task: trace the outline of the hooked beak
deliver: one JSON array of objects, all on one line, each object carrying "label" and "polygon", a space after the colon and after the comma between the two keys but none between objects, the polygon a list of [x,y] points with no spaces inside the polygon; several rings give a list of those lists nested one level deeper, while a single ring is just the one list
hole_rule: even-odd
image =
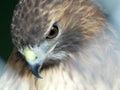
[{"label": "hooked beak", "polygon": [[[24,50],[24,55],[27,62],[32,72],[36,77],[41,78],[42,78],[42,77],[39,72],[40,72],[41,66],[42,68],[43,60],[42,61],[43,57],[42,56],[41,60],[39,60],[35,53],[31,50],[27,48],[25,49]],[[44,56],[46,55],[41,55]]]},{"label": "hooked beak", "polygon": [[41,78],[42,78],[42,77],[39,72],[42,66],[43,65],[38,64],[32,65],[29,64],[29,66],[32,72],[36,77]]},{"label": "hooked beak", "polygon": [[26,47],[23,51],[23,55],[24,55],[27,62],[32,72],[36,77],[41,78],[42,78],[39,72],[40,72],[40,68],[41,69],[45,59],[46,59],[47,55],[52,51],[53,51],[53,50],[57,44],[56,42],[53,46],[52,44],[52,47],[47,48],[45,47],[41,47],[38,49],[39,48],[32,50],[31,49]]}]

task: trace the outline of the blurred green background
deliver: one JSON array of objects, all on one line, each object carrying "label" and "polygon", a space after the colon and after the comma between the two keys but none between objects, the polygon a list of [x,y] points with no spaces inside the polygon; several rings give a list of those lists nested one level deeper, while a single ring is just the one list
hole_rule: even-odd
[{"label": "blurred green background", "polygon": [[17,2],[19,1],[17,0],[0,0],[0,57],[4,60],[6,61],[7,60],[9,56],[11,51],[12,51],[12,47],[13,47],[10,34],[10,26],[12,17],[13,11]]}]

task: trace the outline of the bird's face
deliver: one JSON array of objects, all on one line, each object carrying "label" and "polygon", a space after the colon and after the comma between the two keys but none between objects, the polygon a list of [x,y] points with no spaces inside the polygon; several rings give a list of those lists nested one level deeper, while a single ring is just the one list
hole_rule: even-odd
[{"label": "bird's face", "polygon": [[[42,77],[39,74],[40,69],[44,66],[43,65],[48,67],[54,65],[55,63],[56,61],[56,63],[60,61],[57,60],[60,60],[66,56],[64,51],[60,51],[56,50],[59,48],[57,48],[60,42],[59,43],[60,34],[61,36],[61,31],[60,26],[56,23],[54,23],[51,27],[49,31],[44,33],[43,36],[43,37],[45,36],[47,37],[43,38],[41,42],[39,43],[34,44],[33,46],[29,44],[24,46],[24,47],[19,49],[20,52],[25,58],[30,67],[30,68],[35,76],[40,77]],[[39,40],[41,40],[40,38]]]},{"label": "bird's face", "polygon": [[[20,53],[24,56],[33,74],[37,77],[41,77],[39,73],[40,69],[44,67],[50,67],[55,65],[56,64],[57,64],[67,56],[66,52],[61,48],[64,48],[68,46],[61,43],[66,43],[67,45],[66,41],[64,42],[62,42],[66,37],[62,34],[63,32],[62,24],[60,23],[61,15],[63,15],[64,11],[61,11],[59,5],[56,4],[58,3],[62,3],[58,1],[54,2],[53,1],[47,2],[47,0],[45,6],[42,5],[46,2],[40,0],[38,1],[42,1],[38,3],[37,0],[33,0],[34,1],[36,1],[36,4],[32,2],[32,0],[31,0],[29,2],[23,1],[21,0],[19,4],[17,6],[14,13],[13,17],[11,35],[12,33],[12,39],[14,44],[17,48]],[[52,9],[53,7],[54,5],[54,9]],[[28,4],[32,3],[31,4],[31,5]]]},{"label": "bird's face", "polygon": [[[95,13],[97,12],[91,9],[95,9],[93,8],[86,10],[87,9],[87,5],[83,7],[79,5],[84,5],[80,3],[84,2],[84,0],[79,1],[79,0],[73,1],[75,0],[28,0],[20,0],[19,4],[17,5],[13,15],[12,26],[11,35],[12,33],[12,40],[14,44],[17,48],[20,53],[24,56],[31,70],[35,76],[40,77],[41,77],[39,73],[40,69],[43,68],[50,67],[59,64],[61,61],[66,60],[66,57],[69,57],[69,53],[75,54],[86,39],[90,37],[99,29],[101,25],[99,24],[102,24],[95,21],[103,22],[103,19],[99,18],[100,14],[100,13]],[[97,14],[98,16],[97,20],[93,19],[96,15]],[[99,26],[94,28],[94,25]],[[88,14],[90,12],[93,14]]]}]

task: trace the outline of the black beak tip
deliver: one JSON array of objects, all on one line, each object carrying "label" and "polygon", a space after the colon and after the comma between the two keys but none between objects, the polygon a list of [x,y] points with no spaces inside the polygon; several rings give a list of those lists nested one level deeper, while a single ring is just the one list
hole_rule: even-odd
[{"label": "black beak tip", "polygon": [[42,80],[42,77],[39,72],[41,68],[41,65],[37,64],[32,66],[31,65],[31,70],[34,75],[38,78],[41,78]]}]

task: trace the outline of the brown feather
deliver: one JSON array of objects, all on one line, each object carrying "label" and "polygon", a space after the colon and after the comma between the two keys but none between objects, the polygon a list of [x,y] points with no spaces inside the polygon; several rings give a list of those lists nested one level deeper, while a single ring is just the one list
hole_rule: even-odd
[{"label": "brown feather", "polygon": [[[0,81],[0,90],[120,90],[120,59],[119,52],[120,54],[119,32],[111,27],[111,26],[107,21],[102,11],[99,7],[89,0],[28,0],[24,0],[24,2],[18,4],[14,13],[13,21],[12,26],[12,33],[13,41],[17,48],[21,46],[27,45],[28,43],[33,45],[40,42],[37,38],[42,38],[43,34],[48,30],[55,20],[59,22],[61,26],[62,30],[62,36],[60,40],[62,45],[57,49],[66,51],[68,56],[56,66],[47,68],[43,68],[40,72],[43,78],[44,79],[39,79],[34,76],[29,69],[23,57],[16,54],[18,52],[17,49],[14,49],[9,59],[6,67],[2,77]],[[40,27],[34,26],[37,24],[35,23],[40,23]],[[54,18],[53,22],[51,18]],[[30,33],[31,37],[28,37]],[[40,28],[40,30],[36,29]]]}]

